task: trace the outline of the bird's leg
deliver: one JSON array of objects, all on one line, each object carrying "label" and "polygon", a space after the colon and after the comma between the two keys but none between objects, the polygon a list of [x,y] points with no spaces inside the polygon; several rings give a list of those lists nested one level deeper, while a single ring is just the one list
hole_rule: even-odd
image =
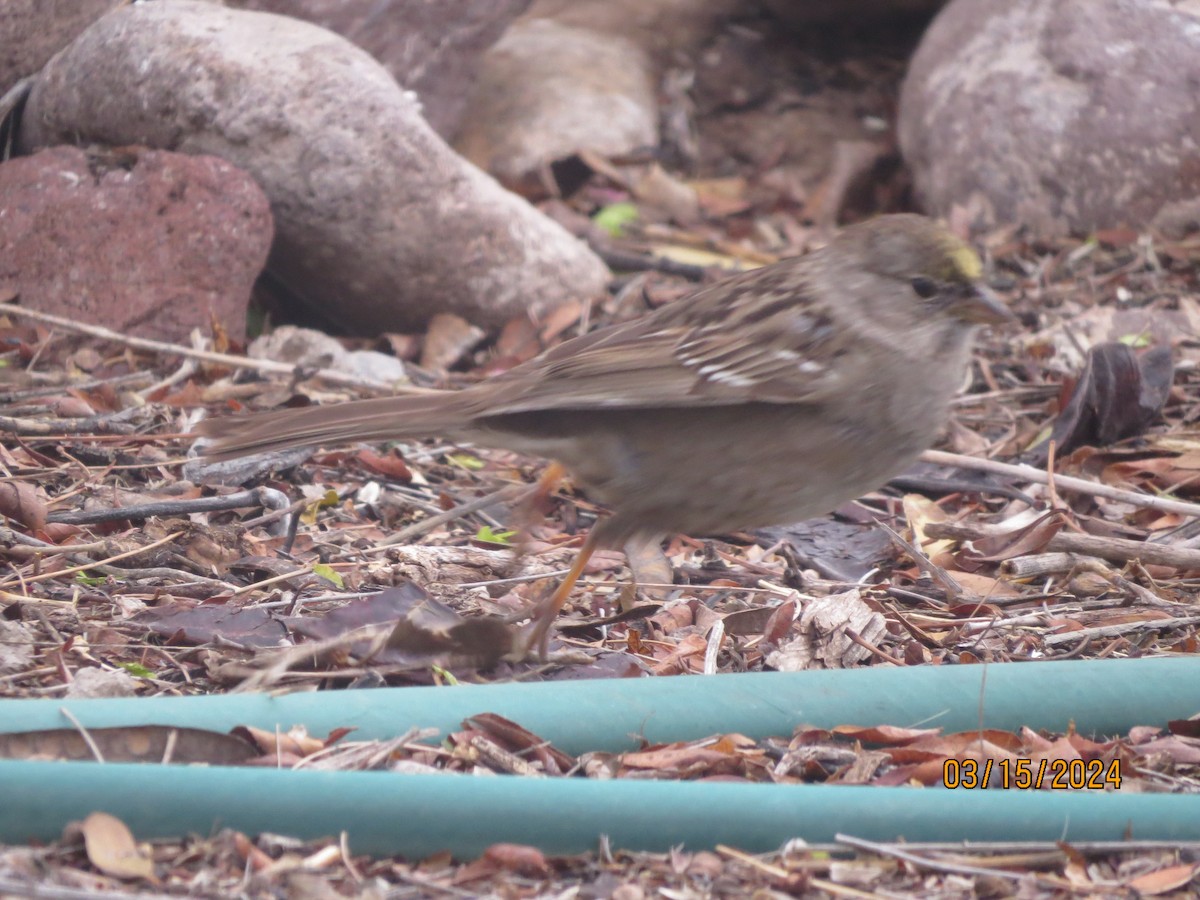
[{"label": "bird's leg", "polygon": [[553,594],[539,604],[533,615],[522,640],[518,642],[518,651],[526,657],[535,649],[539,658],[545,659],[547,655],[549,634],[556,618],[582,574],[588,562],[598,546],[598,529],[593,528],[589,533],[578,553],[568,573]]},{"label": "bird's leg", "polygon": [[544,470],[535,484],[522,495],[516,510],[515,527],[519,535],[516,547],[517,558],[525,556],[534,526],[541,523],[543,519],[541,508],[544,501],[558,489],[567,472],[566,468],[558,462],[551,462]]},{"label": "bird's leg", "polygon": [[546,498],[557,489],[567,473],[566,469],[560,462],[552,461],[543,471],[536,484],[530,498],[530,502],[538,502]]}]

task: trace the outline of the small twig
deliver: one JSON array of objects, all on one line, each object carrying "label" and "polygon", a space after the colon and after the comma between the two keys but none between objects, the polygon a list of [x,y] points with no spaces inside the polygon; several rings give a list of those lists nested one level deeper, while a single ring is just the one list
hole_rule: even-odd
[{"label": "small twig", "polygon": [[108,378],[77,381],[66,381],[48,384],[38,387],[4,392],[0,392],[0,403],[6,404],[62,394],[66,390],[86,391],[99,387],[125,385],[153,378],[152,373],[145,371],[138,371]]},{"label": "small twig", "polygon": [[223,581],[197,573],[164,566],[139,568],[125,568],[100,564],[89,567],[89,571],[95,571],[101,574],[131,582],[155,579],[170,583],[173,590],[194,586],[202,587],[221,593],[230,590],[230,585]]},{"label": "small twig", "polygon": [[87,570],[94,569],[98,566],[141,554],[171,541],[181,536],[183,532],[174,532],[164,537],[144,546],[98,561],[53,572],[44,573],[26,578],[20,576],[0,583],[0,588],[19,582],[22,586]]},{"label": "small twig", "polygon": [[[1078,478],[1055,474],[1054,479],[1057,488],[1128,503],[1140,507],[1194,517],[1200,516],[1200,504],[1191,503],[1118,488]],[[934,450],[926,450],[921,456],[922,460],[933,464],[949,466],[1001,475],[1032,483],[1047,484],[1049,479],[1045,471],[1028,465],[1003,463],[993,460]]]},{"label": "small twig", "polygon": [[611,269],[629,271],[646,271],[650,270],[683,277],[689,280],[698,282],[703,280],[706,268],[693,264],[681,263],[664,256],[652,256],[628,252],[612,248],[595,246],[596,251]]},{"label": "small twig", "polygon": [[851,628],[845,627],[843,632],[849,640],[868,651],[879,659],[900,667],[907,667],[907,662],[888,653],[876,645],[868,641]]},{"label": "small twig", "polygon": [[1091,637],[1085,637],[1074,647],[1065,653],[1054,655],[1047,655],[1046,659],[1052,659],[1056,661],[1062,661],[1077,658],[1082,655],[1091,644]]},{"label": "small twig", "polygon": [[707,675],[716,674],[719,652],[725,636],[725,627],[723,619],[718,619],[711,628],[707,641],[703,665],[703,674]]},{"label": "small twig", "polygon": [[957,582],[944,568],[937,565],[923,552],[884,522],[878,522],[879,526],[890,535],[893,540],[904,549],[920,569],[924,571],[946,591],[949,599],[954,600],[963,596],[964,592],[961,586]]},{"label": "small twig", "polygon": [[240,523],[242,527],[251,528],[271,523],[299,512],[315,502],[310,498],[303,497],[282,508],[275,508],[270,512],[252,519],[244,520]]},{"label": "small twig", "polygon": [[[231,367],[249,369],[276,374],[293,375],[297,369],[295,365],[269,360],[201,350],[127,335],[105,328],[6,303],[0,303],[0,312],[50,323],[71,331],[154,353],[179,356]],[[321,368],[311,371],[311,376],[339,385],[389,391],[393,389],[393,385],[363,378],[334,370]]]},{"label": "small twig", "polygon": [[[1049,539],[1044,549],[1048,552],[1076,553],[1122,563],[1138,559],[1144,564],[1162,565],[1187,570],[1200,570],[1200,550],[1187,549],[1148,542],[1086,534],[1060,532]],[[1003,529],[992,526],[945,522],[937,523],[932,522],[925,525],[926,534],[931,537],[959,540],[971,540],[1006,534]],[[1004,562],[1000,571],[1006,571]],[[1058,479],[1061,487],[1062,476]]]},{"label": "small twig", "polygon": [[1047,646],[1055,646],[1082,639],[1115,637],[1138,631],[1155,631],[1200,623],[1200,615],[1154,619],[1144,619],[1140,621],[1080,629],[1044,637],[1042,642]]},{"label": "small twig", "polygon": [[96,541],[79,544],[61,545],[50,543],[16,531],[12,529],[0,527],[0,543],[12,543],[18,545],[5,548],[5,552],[19,551],[21,555],[42,555],[43,557],[90,552],[98,550],[107,550],[109,544],[105,541]]},{"label": "small twig", "polygon": [[[13,877],[0,877],[0,895],[7,897],[34,898],[38,900],[128,900],[133,894],[124,890],[102,890],[92,884],[85,888],[76,888],[46,883],[47,876],[43,875],[35,879],[20,879]],[[165,894],[154,892],[145,892],[139,888],[136,895],[146,900],[177,900],[179,894]]]},{"label": "small twig", "polygon": [[60,708],[59,712],[71,722],[91,751],[96,761],[102,764],[105,763],[105,759],[100,749],[92,737],[89,732],[67,708]]},{"label": "small twig", "polygon": [[1047,481],[1046,479],[1047,493],[1047,498],[1050,509],[1058,509],[1062,508],[1061,502],[1058,497],[1055,485],[1055,473],[1054,469],[1056,458],[1056,443],[1052,438],[1048,443],[1046,469]]},{"label": "small twig", "polygon": [[0,416],[0,432],[28,437],[45,437],[54,434],[68,435],[72,437],[87,436],[97,433],[103,433],[110,437],[131,435],[137,427],[124,420],[144,414],[143,408],[132,407],[117,413],[71,418],[38,419]]},{"label": "small twig", "polygon": [[[70,560],[102,574],[127,579],[149,578],[154,577],[175,581],[181,580],[185,583],[206,585],[214,589],[225,590],[229,588],[224,582],[193,573],[188,573],[165,567],[138,568],[133,569],[92,562],[86,554],[97,551],[108,552],[111,545],[109,541],[95,541],[82,544],[56,545],[4,528],[0,528],[0,543],[12,542],[13,546],[3,548],[0,553],[32,559],[39,557],[44,560],[54,556],[65,556]],[[0,598],[16,601],[30,602],[31,598],[0,591]],[[60,602],[38,598],[38,602]]]},{"label": "small twig", "polygon": [[60,511],[50,513],[46,519],[52,523],[79,525],[128,520],[143,520],[151,517],[172,516],[182,516],[191,513],[217,511],[254,506],[261,506],[285,513],[290,504],[286,496],[274,489],[261,487],[228,495],[166,501],[158,501],[104,509]]},{"label": "small twig", "polygon": [[156,392],[164,390],[188,378],[198,370],[197,360],[186,358],[172,374],[154,383],[138,392],[139,397],[147,399]]},{"label": "small twig", "polygon": [[294,570],[267,578],[238,588],[232,592],[231,597],[233,597],[272,585],[290,579],[307,575],[315,576],[310,567],[302,566]]},{"label": "small twig", "polygon": [[383,552],[390,547],[410,541],[442,525],[456,520],[493,504],[518,496],[529,489],[527,485],[520,484],[507,486],[441,513],[422,520],[404,528],[363,552],[368,553]]},{"label": "small twig", "polygon": [[878,843],[839,833],[834,836],[838,843],[881,856],[897,858],[921,867],[934,870],[972,876],[992,877],[997,876],[1018,881],[1029,879],[1045,887],[1051,887],[1057,890],[1069,886],[1059,880],[1032,874],[1026,871],[1014,872],[1002,869],[981,867],[932,859],[892,845]]}]

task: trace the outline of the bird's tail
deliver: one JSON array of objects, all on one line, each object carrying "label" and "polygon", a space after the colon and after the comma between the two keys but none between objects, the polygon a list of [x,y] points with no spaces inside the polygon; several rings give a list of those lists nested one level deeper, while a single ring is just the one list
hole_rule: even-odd
[{"label": "bird's tail", "polygon": [[412,439],[437,435],[452,438],[469,423],[470,413],[464,391],[429,391],[375,399],[283,410],[241,417],[209,418],[199,423],[195,432],[205,439],[197,448],[206,459],[217,461],[259,452],[283,450],[295,447],[344,444],[350,442]]}]

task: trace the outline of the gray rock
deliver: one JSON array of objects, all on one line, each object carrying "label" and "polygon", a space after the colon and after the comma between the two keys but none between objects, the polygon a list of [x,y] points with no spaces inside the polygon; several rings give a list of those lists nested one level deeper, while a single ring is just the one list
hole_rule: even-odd
[{"label": "gray rock", "polygon": [[518,182],[528,172],[583,149],[606,156],[624,154],[638,147],[653,147],[658,141],[658,108],[655,95],[656,79],[650,57],[641,47],[623,36],[606,34],[546,19],[532,19],[516,23],[487,54],[482,77],[469,100],[463,129],[455,144],[466,157],[507,182]]},{"label": "gray rock", "polygon": [[1049,236],[1123,225],[1139,227],[1190,202],[1200,195],[1200,3],[1165,0],[952,0],[929,28],[913,60],[902,91],[898,135],[922,204],[932,213],[966,219],[976,229],[1012,222],[1027,225],[1033,233]]},{"label": "gray rock", "polygon": [[614,157],[658,144],[660,111],[657,96],[662,71],[692,56],[743,5],[734,0],[537,0],[486,53],[455,144],[465,156],[507,182],[520,183],[547,163],[583,150]]},{"label": "gray rock", "polygon": [[106,670],[88,667],[78,669],[67,687],[65,697],[69,699],[79,699],[129,697],[135,696],[138,680],[121,670]]},{"label": "gray rock", "polygon": [[268,267],[289,291],[352,334],[413,330],[437,312],[449,311],[483,324],[498,324],[529,310],[537,312],[564,300],[601,292],[608,270],[580,241],[452,152],[421,117],[418,103],[369,54],[325,29],[287,17],[236,10],[194,0],[159,0],[116,10],[98,21],[45,68],[28,101],[19,141],[22,151],[79,140],[112,145],[139,144],[221,156],[250,172],[269,196],[278,234]]},{"label": "gray rock", "polygon": [[419,95],[425,119],[443,138],[454,134],[475,80],[480,58],[528,4],[530,0],[226,0],[229,6],[288,15],[312,22],[339,34],[371,53],[394,76],[399,84]]},{"label": "gray rock", "polygon": [[338,340],[322,332],[291,325],[283,325],[255,339],[247,348],[247,355],[253,358],[273,360],[305,367],[331,369],[361,378],[365,381],[388,385],[407,383],[408,379],[403,362],[394,356],[371,350],[347,351]]},{"label": "gray rock", "polygon": [[35,73],[60,49],[68,44],[92,22],[117,5],[122,0],[70,0],[70,2],[48,3],[43,0],[4,0],[0,5],[0,96],[7,92],[19,79]]}]

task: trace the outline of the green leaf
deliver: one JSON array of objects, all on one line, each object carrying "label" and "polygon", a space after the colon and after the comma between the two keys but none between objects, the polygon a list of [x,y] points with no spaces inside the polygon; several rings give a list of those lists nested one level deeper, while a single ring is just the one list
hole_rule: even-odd
[{"label": "green leaf", "polygon": [[466,453],[455,453],[447,455],[447,460],[465,469],[472,471],[482,470],[486,464],[477,457]]},{"label": "green leaf", "polygon": [[474,539],[477,541],[505,546],[511,546],[511,538],[517,534],[516,530],[500,531],[494,531],[490,525],[484,525],[478,531]]},{"label": "green leaf", "polygon": [[339,502],[339,496],[336,490],[327,489],[321,497],[307,504],[300,516],[301,522],[306,525],[312,525],[317,522],[319,510],[337,506]]},{"label": "green leaf", "polygon": [[344,588],[344,582],[342,576],[328,564],[321,563],[317,563],[312,566],[313,573],[330,582],[340,589]]},{"label": "green leaf", "polygon": [[639,218],[639,213],[635,204],[627,201],[623,201],[610,204],[599,210],[593,217],[594,223],[614,237],[620,237],[628,225]]},{"label": "green leaf", "polygon": [[1118,342],[1135,349],[1145,348],[1151,344],[1151,337],[1142,331],[1141,333],[1125,335],[1119,337]]},{"label": "green leaf", "polygon": [[133,677],[149,679],[154,677],[152,671],[139,663],[129,662],[119,663],[117,665]]},{"label": "green leaf", "polygon": [[80,584],[85,586],[94,587],[102,585],[106,582],[106,576],[89,576],[82,572],[78,572],[75,577],[75,581]]}]

